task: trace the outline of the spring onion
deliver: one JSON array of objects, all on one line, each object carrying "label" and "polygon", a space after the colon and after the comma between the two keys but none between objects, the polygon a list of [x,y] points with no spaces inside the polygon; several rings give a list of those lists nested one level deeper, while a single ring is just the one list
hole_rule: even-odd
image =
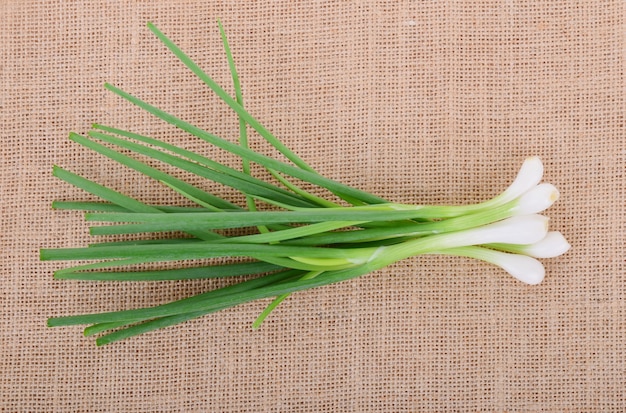
[{"label": "spring onion", "polygon": [[[104,85],[108,90],[195,138],[241,158],[241,169],[232,168],[207,157],[157,139],[114,127],[97,124],[84,136],[71,132],[72,141],[156,180],[163,188],[185,197],[192,206],[150,205],[57,166],[53,168],[54,176],[97,197],[103,201],[54,201],[53,208],[83,210],[91,232],[99,241],[85,247],[41,249],[41,260],[91,261],[55,271],[55,278],[94,281],[154,281],[230,277],[240,282],[194,296],[152,307],[49,318],[48,326],[86,325],[85,336],[97,335],[96,344],[102,345],[176,324],[257,299],[273,299],[252,325],[256,329],[279,304],[295,292],[352,279],[416,255],[439,254],[468,257],[494,264],[526,284],[539,284],[544,277],[544,267],[537,258],[556,257],[570,248],[562,233],[548,230],[548,218],[540,214],[558,200],[559,192],[552,184],[542,183],[543,165],[538,157],[528,157],[510,186],[499,195],[487,201],[469,205],[439,206],[396,203],[325,177],[288,148],[245,109],[238,76],[227,38],[220,23],[219,28],[234,85],[235,97],[231,96],[155,26],[149,22],[148,28],[239,117],[239,141],[235,143],[205,131],[150,104],[112,85]],[[245,206],[220,197],[158,168],[156,164],[236,189],[243,195]],[[283,161],[252,150],[248,145],[248,128],[252,129],[285,157]],[[149,263],[163,263],[187,261],[181,268],[136,269]],[[251,163],[264,168],[272,178],[266,180],[252,176]],[[130,234],[153,234],[149,239],[133,240]],[[107,235],[128,236],[128,240],[110,241]]]}]

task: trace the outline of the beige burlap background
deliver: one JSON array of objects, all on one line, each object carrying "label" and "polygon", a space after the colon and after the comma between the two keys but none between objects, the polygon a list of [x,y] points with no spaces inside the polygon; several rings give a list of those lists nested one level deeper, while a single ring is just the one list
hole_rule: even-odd
[{"label": "beige burlap background", "polygon": [[[3,0],[0,5],[1,157],[0,412],[290,411],[319,412],[552,411],[626,411],[626,293],[624,263],[626,137],[624,133],[624,3],[620,1],[323,1],[319,2],[129,1],[93,2]],[[506,187],[527,155],[540,155],[546,164],[546,179],[561,189],[561,200],[548,211],[552,227],[563,231],[574,248],[564,256],[546,261],[547,275],[541,286],[524,286],[493,266],[462,258],[418,257],[354,281],[293,295],[273,314],[259,332],[249,326],[266,302],[253,303],[99,349],[76,328],[46,329],[46,317],[153,305],[216,287],[220,282],[205,281],[146,284],[125,284],[54,281],[51,272],[64,264],[38,262],[39,247],[84,246],[89,240],[80,212],[52,212],[50,204],[53,199],[90,199],[85,194],[50,176],[55,163],[150,202],[181,202],[177,195],[66,140],[69,131],[85,132],[95,121],[166,138],[227,161],[231,160],[139,111],[101,87],[107,80],[213,132],[236,140],[237,119],[153,37],[144,24],[151,20],[232,91],[215,21],[221,17],[231,38],[249,110],[282,140],[325,175],[402,202],[451,204],[483,201]]]}]

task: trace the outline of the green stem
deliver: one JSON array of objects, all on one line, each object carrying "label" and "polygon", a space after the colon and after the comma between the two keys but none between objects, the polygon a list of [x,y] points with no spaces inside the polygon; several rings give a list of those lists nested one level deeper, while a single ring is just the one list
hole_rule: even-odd
[{"label": "green stem", "polygon": [[[244,105],[240,82],[238,74],[228,41],[226,34],[220,20],[218,18],[218,24],[221,37],[226,56],[228,61],[236,97],[236,101],[243,109]],[[246,120],[238,113],[240,135],[239,133],[239,142],[240,146],[249,149]],[[257,209],[254,197],[247,193],[245,195],[247,207],[249,211],[256,211]],[[242,158],[242,169],[243,173],[251,176],[250,160]],[[260,225],[256,227],[260,233],[266,233],[270,231],[266,226]]]},{"label": "green stem", "polygon": [[81,271],[60,271],[54,274],[56,279],[67,279],[97,281],[162,281],[215,278],[233,277],[249,275],[279,270],[284,268],[280,266],[263,262],[249,262],[247,263],[241,263],[185,268],[180,268],[164,270],[142,271],[91,271],[87,272]]},{"label": "green stem", "polygon": [[[228,305],[221,308],[217,307],[208,311],[201,311],[182,313],[164,317],[148,320],[139,321],[139,324],[126,323],[122,322],[107,322],[96,324],[84,330],[86,334],[93,334],[115,328],[126,327],[122,329],[105,335],[96,340],[96,344],[100,346],[148,332],[177,324],[217,311],[228,308]],[[298,273],[293,271],[284,271],[284,272],[271,275],[237,284],[212,291],[205,294],[211,294],[215,297],[225,296],[239,293],[251,290],[258,287],[278,283],[298,276]]]},{"label": "green stem", "polygon": [[168,38],[152,23],[148,23],[147,26],[162,42],[165,46],[173,52],[179,59],[186,66],[199,78],[242,119],[256,131],[282,154],[300,168],[312,172],[314,171],[309,165],[294,153],[281,142],[243,108],[241,104],[234,99],[199,67],[196,63]]},{"label": "green stem", "polygon": [[[258,329],[262,324],[269,314],[283,302],[291,293],[285,293],[275,298],[263,311],[257,318],[252,325],[252,329]],[[301,279],[303,280],[310,279],[314,278],[323,273],[323,271],[311,271],[303,276]]]}]

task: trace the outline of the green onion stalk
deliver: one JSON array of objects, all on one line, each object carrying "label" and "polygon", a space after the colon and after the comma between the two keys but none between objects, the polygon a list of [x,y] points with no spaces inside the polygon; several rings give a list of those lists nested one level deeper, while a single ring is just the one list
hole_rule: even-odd
[{"label": "green onion stalk", "polygon": [[[97,202],[55,201],[52,208],[85,211],[85,220],[93,225],[89,232],[103,241],[79,248],[41,249],[41,260],[82,261],[77,265],[55,271],[54,278],[96,281],[157,281],[228,277],[240,282],[176,301],[147,308],[49,318],[48,326],[86,325],[84,335],[97,335],[96,344],[102,345],[179,323],[254,300],[272,299],[252,325],[257,329],[274,308],[294,292],[348,280],[378,270],[398,261],[422,254],[439,254],[469,257],[497,265],[521,282],[533,285],[541,282],[546,271],[538,259],[559,256],[570,248],[562,233],[548,230],[548,218],[540,214],[558,199],[559,193],[552,184],[542,183],[543,165],[538,157],[528,157],[510,186],[499,195],[484,202],[468,205],[438,206],[396,203],[320,175],[309,165],[280,141],[245,109],[239,80],[229,45],[222,24],[218,24],[234,86],[234,98],[222,88],[154,25],[149,23],[148,28],[239,117],[239,141],[235,143],[203,130],[112,85],[106,84],[106,89],[188,134],[241,158],[241,168],[230,167],[207,157],[160,140],[123,129],[97,124],[84,136],[72,132],[69,137],[72,141],[156,180],[166,189],[183,196],[191,206],[151,205],[56,166],[52,175],[101,199]],[[187,173],[238,190],[246,200],[243,206],[220,197],[159,169],[155,164],[176,168]],[[249,127],[287,158],[283,161],[249,149],[247,134]],[[149,263],[163,263],[169,261],[189,261],[180,268],[135,270]],[[252,163],[268,171],[271,178],[263,180],[251,175]],[[107,241],[104,236],[128,237],[128,241]],[[149,234],[148,238],[132,240],[132,234]],[[156,161],[147,163],[141,158]]]}]

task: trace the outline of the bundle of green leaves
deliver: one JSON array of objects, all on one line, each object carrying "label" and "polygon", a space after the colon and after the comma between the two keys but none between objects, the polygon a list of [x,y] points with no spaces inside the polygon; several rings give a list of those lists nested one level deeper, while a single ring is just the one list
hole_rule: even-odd
[{"label": "bundle of green leaves", "polygon": [[[55,272],[55,278],[98,281],[154,281],[246,276],[244,281],[187,298],[153,307],[50,318],[49,327],[86,324],[85,335],[98,335],[97,344],[102,345],[188,320],[254,300],[274,298],[253,324],[256,329],[274,308],[294,292],[351,279],[371,272],[403,259],[422,254],[445,254],[476,258],[499,266],[523,283],[539,284],[544,276],[544,267],[537,259],[557,256],[568,250],[569,244],[559,232],[548,231],[547,218],[539,214],[557,200],[558,192],[554,186],[541,182],[544,167],[538,157],[527,158],[511,186],[493,199],[472,205],[436,206],[395,203],[322,176],[284,145],[244,109],[237,72],[223,27],[219,26],[234,85],[235,97],[231,96],[158,29],[151,23],[148,28],[196,75],[239,116],[239,143],[220,138],[157,108],[109,84],[104,87],[160,119],[191,135],[241,158],[241,169],[232,168],[202,155],[156,139],[128,131],[98,124],[85,136],[70,134],[71,140],[146,175],[186,198],[193,206],[150,205],[58,167],[52,169],[55,176],[100,198],[103,202],[54,201],[53,208],[85,210],[86,221],[104,223],[91,228],[91,235],[162,234],[149,239],[99,242],[82,248],[41,249],[42,260],[94,260]],[[221,198],[127,154],[139,155],[240,191],[245,197],[245,207]],[[251,150],[248,144],[248,126],[278,150],[288,161],[283,161]],[[133,266],[182,260],[203,264],[164,269],[132,270]],[[262,180],[251,175],[251,164],[256,164],[268,171],[271,179]],[[206,265],[207,260],[230,257],[231,261]],[[185,234],[177,237],[162,237],[163,233]],[[250,233],[237,233],[246,227]]]}]

